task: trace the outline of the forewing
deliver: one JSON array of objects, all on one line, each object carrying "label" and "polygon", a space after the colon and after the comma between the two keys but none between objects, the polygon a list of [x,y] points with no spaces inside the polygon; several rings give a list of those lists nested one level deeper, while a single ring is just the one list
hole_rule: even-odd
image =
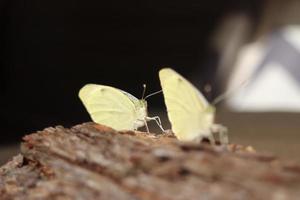
[{"label": "forewing", "polygon": [[136,114],[135,107],[132,101],[118,89],[108,86],[92,84],[87,84],[80,90],[79,95],[80,98],[94,122],[106,125],[111,127],[117,130],[134,130],[134,123],[136,120]]},{"label": "forewing", "polygon": [[188,81],[180,75],[173,70],[168,68],[160,70],[159,75],[164,97],[168,113],[168,116],[172,126],[172,129],[178,139],[183,140],[192,140],[196,138],[201,136],[201,134],[207,134],[207,130],[212,124],[211,114],[206,112],[209,105],[206,100],[200,92]]}]

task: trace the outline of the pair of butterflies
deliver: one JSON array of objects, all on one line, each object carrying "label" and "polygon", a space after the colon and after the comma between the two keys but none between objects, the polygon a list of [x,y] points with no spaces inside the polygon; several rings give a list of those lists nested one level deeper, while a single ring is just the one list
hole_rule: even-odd
[{"label": "pair of butterflies", "polygon": [[[170,68],[164,68],[159,71],[159,77],[170,123],[172,131],[179,140],[186,141],[190,141],[206,137],[213,141],[212,131],[215,127],[217,129],[220,127],[214,125],[215,108],[209,104],[202,94],[192,84],[179,74]],[[148,132],[147,121],[155,120],[160,128],[163,130],[159,117],[149,117],[147,113],[147,103],[144,97],[140,100],[128,93],[124,91],[108,86],[92,84],[87,84],[80,90],[79,95],[80,98],[94,122],[106,125],[118,130],[135,130],[141,127],[146,126]],[[225,135],[223,141],[223,143],[227,143]]]}]

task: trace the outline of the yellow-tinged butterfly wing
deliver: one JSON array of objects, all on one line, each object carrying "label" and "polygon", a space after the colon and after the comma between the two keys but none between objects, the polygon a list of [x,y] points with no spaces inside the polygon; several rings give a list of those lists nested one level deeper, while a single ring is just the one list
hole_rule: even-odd
[{"label": "yellow-tinged butterfly wing", "polygon": [[209,135],[208,129],[212,126],[214,114],[210,108],[210,106],[202,94],[188,81],[172,69],[168,68],[160,69],[159,76],[163,92],[164,98],[168,113],[168,117],[171,123],[173,131],[178,139],[187,141],[195,139],[201,137]]},{"label": "yellow-tinged butterfly wing", "polygon": [[137,119],[134,103],[124,94],[123,94],[121,90],[108,86],[93,84],[86,84],[79,92],[79,96],[91,117],[94,122],[106,125],[111,127],[117,130],[134,130],[134,124]]}]

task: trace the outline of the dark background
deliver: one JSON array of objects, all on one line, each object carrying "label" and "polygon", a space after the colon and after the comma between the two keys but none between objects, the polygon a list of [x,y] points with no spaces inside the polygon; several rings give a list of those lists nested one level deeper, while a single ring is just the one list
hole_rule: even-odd
[{"label": "dark background", "polygon": [[[201,1],[197,0],[185,1],[172,0],[164,1],[151,0],[139,1],[119,1],[35,0],[28,1],[22,0],[2,0],[0,4],[0,85],[1,89],[0,108],[0,142],[4,144],[19,141],[24,134],[58,124],[69,126],[90,120],[77,95],[80,88],[87,83],[94,83],[110,85],[125,90],[138,97],[142,96],[142,83],[148,84],[148,93],[159,90],[158,70],[162,67],[167,66],[174,68],[191,80],[197,80],[197,86],[201,88],[208,83],[214,87],[213,94],[208,95],[209,100],[219,93],[217,81],[213,78],[219,61],[219,55],[210,45],[211,35],[218,26],[223,17],[229,13],[242,12],[250,16],[254,22],[259,19],[264,0],[219,0]],[[151,107],[162,108],[163,101],[160,95],[149,99]]]}]

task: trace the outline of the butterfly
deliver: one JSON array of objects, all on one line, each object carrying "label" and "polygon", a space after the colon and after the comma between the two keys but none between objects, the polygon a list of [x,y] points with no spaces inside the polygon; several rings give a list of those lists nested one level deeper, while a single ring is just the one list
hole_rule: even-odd
[{"label": "butterfly", "polygon": [[220,135],[220,143],[228,143],[226,127],[216,124],[214,124],[215,108],[214,106],[208,103],[208,102],[198,89],[182,76],[175,71],[169,68],[164,68],[159,71],[159,77],[167,110],[168,117],[171,124],[171,128],[175,135],[178,139],[184,141],[201,140],[204,138],[208,138],[211,142],[215,141],[213,134],[213,132],[218,131]]},{"label": "butterfly", "polygon": [[[88,84],[80,89],[79,93],[79,97],[83,103],[93,121],[110,127],[116,130],[136,130],[141,127],[146,126],[147,132],[149,132],[147,121],[154,120],[164,132],[160,119],[158,116],[150,117],[148,115],[146,98],[153,95],[157,93],[153,93],[141,99],[138,99],[132,95],[124,91],[110,86],[94,84]],[[144,88],[143,97],[144,95],[146,86],[144,84]]]}]

